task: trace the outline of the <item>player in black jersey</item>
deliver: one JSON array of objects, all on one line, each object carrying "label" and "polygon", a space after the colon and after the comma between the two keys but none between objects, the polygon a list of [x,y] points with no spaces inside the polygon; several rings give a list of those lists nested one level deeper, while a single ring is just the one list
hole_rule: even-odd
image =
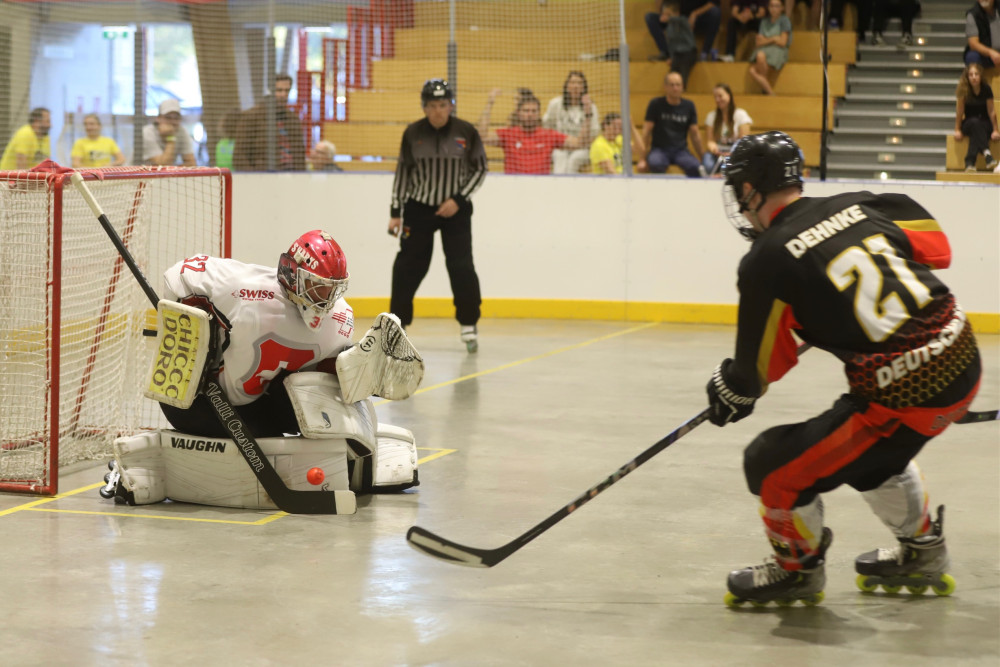
[{"label": "player in black jersey", "polygon": [[846,483],[858,490],[899,542],[895,548],[872,551],[857,557],[858,584],[863,590],[907,588],[922,593],[929,584],[941,596],[954,590],[942,530],[942,506],[935,521],[930,516],[919,470],[913,460],[924,444],[965,414],[979,387],[980,357],[969,322],[946,285],[930,270],[948,267],[952,254],[946,237],[930,213],[905,195],[854,192],[821,198],[802,198],[802,154],[793,139],[778,131],[744,137],[735,145],[725,168],[724,200],[730,220],[753,243],[737,271],[740,296],[735,356],[720,363],[707,386],[711,421],[719,426],[745,418],[768,387],[797,363],[795,335],[843,361],[850,389],[827,410],[809,421],[766,429],[746,448],[744,466],[749,488],[760,500],[765,531],[776,553],[773,560],[729,574],[727,604],[802,601],[812,605],[822,599],[825,554],[833,533],[823,526],[822,494]]}]

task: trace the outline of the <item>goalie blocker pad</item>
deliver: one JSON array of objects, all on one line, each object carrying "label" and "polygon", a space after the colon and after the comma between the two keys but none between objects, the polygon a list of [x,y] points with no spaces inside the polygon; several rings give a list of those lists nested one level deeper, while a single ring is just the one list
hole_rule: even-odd
[{"label": "goalie blocker pad", "polygon": [[405,428],[378,424],[374,407],[368,398],[352,403],[343,398],[338,377],[323,372],[296,372],[284,378],[284,386],[294,409],[300,430],[305,438],[345,438],[347,445],[347,457],[351,483],[349,487],[357,492],[385,492],[402,490],[418,484],[416,447],[413,434]]},{"label": "goalie blocker pad", "polygon": [[[278,509],[247,465],[235,442],[226,438],[212,438],[190,435],[171,430],[159,430],[116,439],[113,448],[121,483],[132,495],[136,505],[156,503],[166,499],[215,506],[254,509]],[[290,437],[286,438],[260,438],[258,444],[288,489],[304,491],[336,491],[338,514],[353,514],[356,510],[355,494],[349,490],[345,439],[315,440]],[[325,477],[319,487],[308,482],[306,472],[315,467],[323,469]]]},{"label": "goalie blocker pad", "polygon": [[204,311],[181,303],[161,299],[157,305],[157,350],[152,363],[144,394],[148,398],[182,409],[189,408],[198,394],[207,361],[211,355],[214,342],[214,333],[210,315]]},{"label": "goalie blocker pad", "polygon": [[418,387],[424,372],[424,363],[418,352],[406,336],[396,316],[388,313],[383,313],[377,316],[373,324],[358,344],[343,352],[336,358],[336,367],[345,400],[350,404],[373,395],[392,400],[400,400],[409,397]]}]

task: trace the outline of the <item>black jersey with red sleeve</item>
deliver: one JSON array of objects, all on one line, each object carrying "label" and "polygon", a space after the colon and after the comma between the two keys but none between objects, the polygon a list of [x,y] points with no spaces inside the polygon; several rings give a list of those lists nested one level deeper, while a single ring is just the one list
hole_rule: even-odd
[{"label": "black jersey with red sleeve", "polygon": [[896,408],[927,404],[978,356],[971,328],[948,288],[930,269],[947,267],[951,259],[950,245],[935,218],[916,202],[904,195],[855,192],[824,198],[799,198],[780,211],[740,263],[738,284],[740,293],[736,355],[726,377],[737,392],[757,397],[796,364],[796,345],[792,330],[808,343],[837,355],[844,363],[851,393]]}]

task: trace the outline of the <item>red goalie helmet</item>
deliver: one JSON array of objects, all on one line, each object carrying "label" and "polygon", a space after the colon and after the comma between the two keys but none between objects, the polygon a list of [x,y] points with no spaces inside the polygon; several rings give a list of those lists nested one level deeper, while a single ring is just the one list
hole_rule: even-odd
[{"label": "red goalie helmet", "polygon": [[318,328],[339,299],[347,290],[349,278],[345,254],[332,236],[322,230],[314,230],[301,235],[291,246],[288,251],[280,255],[277,276],[289,299],[297,306],[304,321],[311,328]]}]

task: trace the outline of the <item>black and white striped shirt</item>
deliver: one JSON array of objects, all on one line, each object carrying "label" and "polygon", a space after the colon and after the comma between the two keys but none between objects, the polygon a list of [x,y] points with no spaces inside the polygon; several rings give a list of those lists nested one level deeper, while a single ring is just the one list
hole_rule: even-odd
[{"label": "black and white striped shirt", "polygon": [[476,128],[468,122],[452,116],[444,127],[436,130],[426,118],[410,124],[404,132],[392,192],[391,217],[400,217],[402,206],[409,199],[431,206],[438,206],[449,198],[454,199],[461,207],[481,185],[488,170],[484,146]]}]

